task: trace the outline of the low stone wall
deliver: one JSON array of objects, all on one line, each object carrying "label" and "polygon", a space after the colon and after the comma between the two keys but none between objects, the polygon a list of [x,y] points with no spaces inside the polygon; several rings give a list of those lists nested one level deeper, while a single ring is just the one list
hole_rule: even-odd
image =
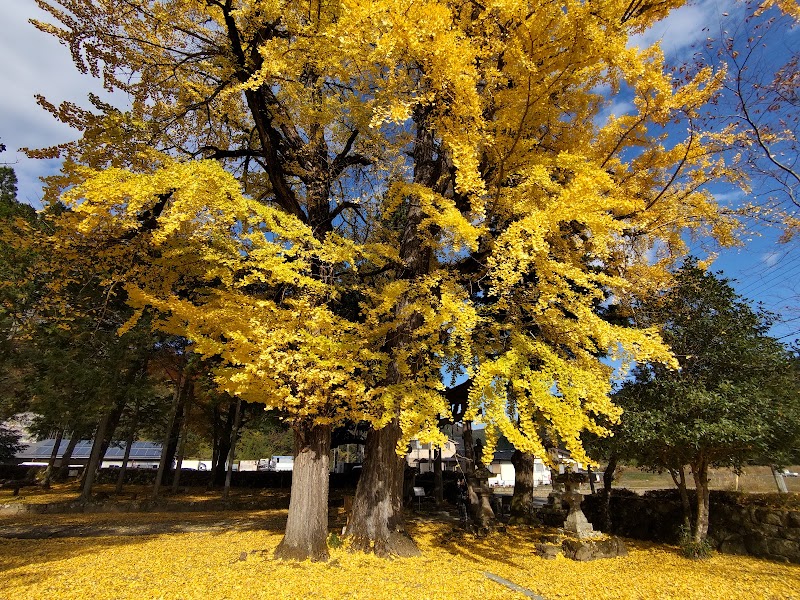
[{"label": "low stone wall", "polygon": [[760,506],[735,506],[723,504],[712,507],[709,536],[720,551],[735,554],[747,554],[792,562],[800,564],[800,510]]},{"label": "low stone wall", "polygon": [[[715,548],[724,553],[745,554],[787,562],[800,563],[800,495],[751,495],[728,492],[712,492],[709,528],[709,540]],[[677,543],[683,518],[682,507],[676,490],[661,491],[640,496],[626,490],[615,490],[610,500],[611,527],[609,533],[626,537],[668,543]],[[583,508],[588,519],[596,529],[602,529],[603,493],[585,497]],[[690,499],[694,507],[694,493]]]}]

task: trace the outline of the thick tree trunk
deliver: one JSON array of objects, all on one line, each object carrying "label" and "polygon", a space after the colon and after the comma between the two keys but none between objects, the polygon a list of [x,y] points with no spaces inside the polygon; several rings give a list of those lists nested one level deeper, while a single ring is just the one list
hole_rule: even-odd
[{"label": "thick tree trunk", "polygon": [[[402,492],[405,460],[396,454],[396,447],[401,435],[399,406],[393,420],[382,429],[368,433],[364,466],[356,492],[348,530],[353,537],[353,548],[374,552],[378,555],[392,555],[409,556],[419,554],[417,547],[404,531],[402,524]],[[414,333],[424,322],[421,314],[407,311],[410,300],[401,296],[394,308],[394,314],[400,321],[396,328],[388,334],[384,349],[392,356],[385,382],[389,385],[403,384],[410,378],[414,378],[424,363],[430,358],[426,355],[404,356],[414,337]],[[407,208],[399,242],[399,256],[402,266],[397,273],[397,279],[412,282],[430,271],[433,253],[420,226],[426,216],[420,197],[408,197]],[[437,156],[434,132],[429,126],[430,107],[419,106],[414,113],[416,134],[412,156],[414,164],[413,183],[430,187],[435,187],[442,161],[441,154]],[[400,360],[405,363],[401,369]]]},{"label": "thick tree trunk", "polygon": [[42,483],[42,485],[45,489],[49,489],[58,453],[63,437],[63,430],[59,429],[56,436],[53,449],[49,458],[48,464],[45,471]]},{"label": "thick tree trunk", "polygon": [[328,532],[329,458],[332,428],[328,425],[315,425],[309,424],[295,429],[295,456],[293,469],[289,513],[284,538],[275,550],[275,558],[283,559],[324,561],[328,559],[327,537]]},{"label": "thick tree trunk", "polygon": [[61,458],[58,470],[55,474],[54,481],[59,482],[65,481],[69,472],[69,463],[75,448],[80,440],[81,435],[77,432],[73,432],[70,438],[70,440]]},{"label": "thick tree trunk", "polygon": [[230,491],[233,467],[235,456],[236,443],[239,431],[241,420],[241,398],[237,398],[236,405],[236,409],[233,426],[231,432],[229,457],[228,455],[227,467],[223,493],[223,498],[227,500]]},{"label": "thick tree trunk", "polygon": [[443,469],[442,468],[442,449],[438,447],[435,451],[434,460],[434,494],[435,504],[437,508],[441,508],[444,503]]},{"label": "thick tree trunk", "polygon": [[402,513],[402,493],[405,458],[397,455],[396,449],[402,433],[399,423],[396,419],[381,429],[371,431],[367,434],[365,460],[357,487],[347,532],[352,538],[351,548],[357,551],[372,552],[381,557],[396,556],[406,557],[420,555],[417,546],[404,531]]},{"label": "thick tree trunk", "polygon": [[530,524],[536,521],[533,514],[534,470],[535,457],[531,454],[517,450],[512,454],[511,462],[515,469],[515,479],[514,490],[511,502],[511,524]]},{"label": "thick tree trunk", "polygon": [[697,496],[697,513],[695,527],[693,533],[693,541],[697,543],[703,542],[707,537],[709,521],[709,510],[710,500],[708,470],[708,464],[706,460],[701,458],[700,461],[692,466]]}]

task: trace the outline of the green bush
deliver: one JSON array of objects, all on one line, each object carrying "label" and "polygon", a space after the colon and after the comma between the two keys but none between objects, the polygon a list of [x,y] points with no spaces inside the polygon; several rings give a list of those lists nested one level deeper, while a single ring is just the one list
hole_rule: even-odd
[{"label": "green bush", "polygon": [[710,558],[713,552],[713,547],[707,539],[698,542],[693,539],[690,529],[681,525],[679,536],[679,547],[683,556],[692,559],[706,559]]}]

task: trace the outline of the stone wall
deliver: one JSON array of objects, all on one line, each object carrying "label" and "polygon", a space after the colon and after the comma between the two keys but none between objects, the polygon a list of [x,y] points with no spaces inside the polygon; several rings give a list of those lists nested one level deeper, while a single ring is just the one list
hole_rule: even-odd
[{"label": "stone wall", "polygon": [[[709,528],[709,540],[715,548],[724,553],[745,554],[787,562],[800,563],[800,495],[752,495],[727,492],[712,492]],[[611,528],[608,533],[633,538],[668,543],[677,543],[683,518],[681,504],[676,490],[661,491],[640,496],[626,490],[615,490],[610,499]],[[603,494],[595,494],[584,499],[583,509],[588,519],[597,530],[602,528]],[[694,506],[694,496],[692,492],[691,501]]]},{"label": "stone wall", "polygon": [[746,554],[791,562],[800,563],[800,509],[794,509],[759,506],[741,506],[722,504],[711,508],[709,536],[717,548],[722,552],[737,554]]}]

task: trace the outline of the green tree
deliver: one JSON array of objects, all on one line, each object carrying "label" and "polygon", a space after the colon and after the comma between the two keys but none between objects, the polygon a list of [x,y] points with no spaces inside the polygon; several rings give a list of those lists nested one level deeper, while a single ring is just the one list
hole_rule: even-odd
[{"label": "green tree", "polygon": [[20,399],[25,398],[23,378],[27,364],[20,356],[19,346],[25,323],[29,318],[40,294],[41,282],[36,267],[38,251],[35,239],[42,224],[33,208],[17,200],[17,178],[13,168],[0,164],[0,420],[10,417],[14,413],[26,409]]},{"label": "green tree", "polygon": [[[65,433],[72,433],[71,439],[96,431],[98,463],[109,443],[124,406],[132,399],[152,395],[151,384],[146,375],[146,357],[155,343],[145,321],[120,338],[117,329],[129,318],[131,311],[124,302],[124,296],[105,286],[95,269],[64,269],[48,240],[53,220],[65,211],[62,205],[54,205],[41,214],[16,199],[16,175],[10,167],[0,165],[0,379],[0,417],[24,411],[34,411],[33,431],[40,439],[55,433],[58,443]],[[53,452],[44,482],[49,483],[56,458]],[[87,498],[91,488],[91,475],[85,489]]]},{"label": "green tree", "polygon": [[279,420],[273,412],[262,411],[258,414],[252,416],[242,428],[237,453],[238,459],[255,459],[268,458],[275,455],[291,455],[293,451],[293,441],[291,429],[284,423]]},{"label": "green tree", "polygon": [[4,165],[0,167],[0,200],[4,205],[16,202],[17,194],[17,178],[14,169],[8,166]]},{"label": "green tree", "polygon": [[709,511],[709,466],[740,468],[747,461],[770,457],[774,461],[782,458],[800,442],[800,429],[796,417],[800,396],[796,371],[796,358],[778,341],[768,336],[769,316],[737,295],[727,280],[699,268],[694,260],[688,260],[676,274],[674,286],[667,292],[636,308],[636,320],[643,325],[661,324],[664,339],[672,347],[680,367],[673,370],[657,363],[640,364],[634,371],[634,379],[624,384],[614,398],[624,410],[622,425],[617,435],[619,448],[643,466],[671,471],[682,493],[687,508],[685,467],[690,467],[697,492],[696,517],[692,524],[692,540],[700,544],[707,536]]},{"label": "green tree", "polygon": [[0,460],[12,458],[22,447],[19,433],[7,427],[0,425]]}]

